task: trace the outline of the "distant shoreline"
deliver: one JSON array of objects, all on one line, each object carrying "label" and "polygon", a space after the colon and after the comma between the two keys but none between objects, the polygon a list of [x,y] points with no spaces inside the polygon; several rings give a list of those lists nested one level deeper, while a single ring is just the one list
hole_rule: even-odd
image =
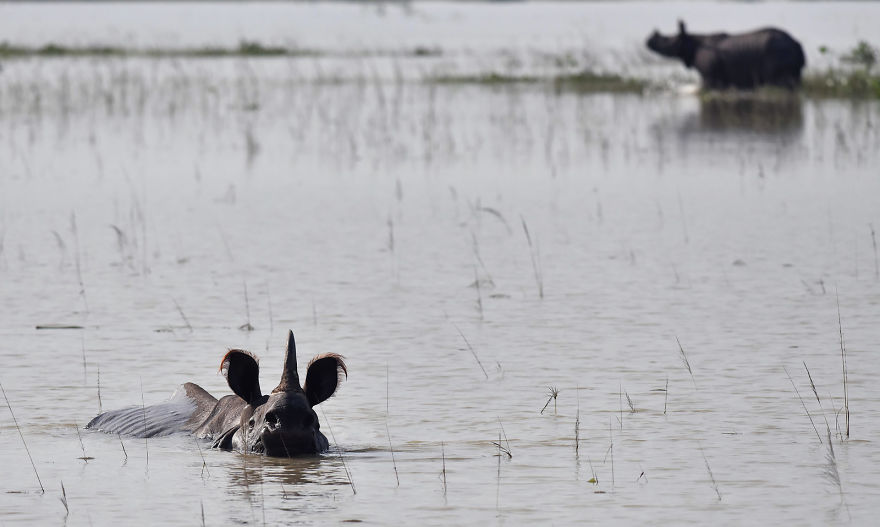
[{"label": "distant shoreline", "polygon": [[[266,45],[253,41],[241,41],[237,47],[210,46],[186,48],[128,48],[116,46],[89,45],[85,46],[64,46],[52,43],[37,47],[11,44],[7,42],[0,43],[0,60],[82,58],[133,59],[180,59],[267,58],[309,58],[332,57],[361,58],[375,57],[428,58],[443,56],[443,50],[436,48],[418,47],[395,51],[329,52],[313,49]],[[543,85],[559,90],[576,92],[641,93],[669,89],[662,82],[610,73],[585,70],[579,72],[538,75],[490,72],[473,74],[427,75],[420,82],[447,85],[477,85],[490,86]],[[822,71],[805,71],[801,91],[805,96],[823,98],[880,99],[880,74],[869,70],[854,68],[835,68]]]}]

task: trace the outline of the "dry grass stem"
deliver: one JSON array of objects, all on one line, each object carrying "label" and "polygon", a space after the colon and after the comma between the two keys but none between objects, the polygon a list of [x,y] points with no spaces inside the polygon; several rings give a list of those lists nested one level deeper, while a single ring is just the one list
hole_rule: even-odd
[{"label": "dry grass stem", "polygon": [[540,414],[543,414],[550,402],[553,401],[554,403],[554,416],[557,410],[557,406],[556,402],[559,392],[557,388],[553,386],[548,386],[548,399],[543,408],[541,409]]},{"label": "dry grass stem", "polygon": [[688,358],[677,336],[675,336],[676,341],[678,345],[680,352],[680,357],[683,363],[692,379],[695,388],[696,390],[696,385],[694,375]]},{"label": "dry grass stem", "polygon": [[613,454],[613,449],[614,445],[613,440],[613,430],[610,421],[609,423],[609,431],[610,443],[609,450],[611,462],[612,482],[612,491],[614,490],[615,484],[614,457]]},{"label": "dry grass stem", "polygon": [[387,220],[388,233],[388,237],[387,246],[388,251],[393,254],[395,249],[395,245],[394,228],[393,220],[390,213]]},{"label": "dry grass stem", "polygon": [[536,240],[534,245],[533,245],[527,224],[524,218],[521,215],[521,222],[528,244],[530,257],[539,294],[539,298],[543,299],[544,296],[542,271],[540,263],[540,250]]},{"label": "dry grass stem", "polygon": [[506,446],[506,451],[509,458],[512,458],[512,452],[509,440],[500,417],[498,417],[499,424]]},{"label": "dry grass stem", "polygon": [[[492,445],[497,448],[497,454],[494,454],[498,457],[507,456],[508,459],[512,459],[512,455],[507,447],[503,446],[502,439],[502,435],[500,431],[499,432],[498,442],[492,442]],[[499,473],[500,471],[500,465],[499,466]],[[500,459],[498,463],[500,464]]]},{"label": "dry grass stem", "polygon": [[846,504],[840,476],[831,438],[830,428],[826,429],[827,439],[827,449],[825,454],[826,464],[823,471],[825,478],[837,487],[840,498],[841,504],[849,510]]},{"label": "dry grass stem", "polygon": [[78,425],[74,421],[74,427],[78,437],[81,448],[83,454],[79,459],[83,460],[86,464],[90,460],[95,458],[93,457],[87,456],[85,450],[80,430]]},{"label": "dry grass stem", "polygon": [[123,465],[127,464],[127,462],[128,458],[126,449],[125,449],[123,441],[120,433],[116,433],[118,438],[124,454],[124,458]]},{"label": "dry grass stem", "polygon": [[489,378],[487,373],[475,351],[463,333],[457,325],[453,324],[456,329],[462,338],[475,359],[481,370],[484,374],[485,377],[488,381]]},{"label": "dry grass stem", "polygon": [[444,500],[447,495],[447,482],[446,473],[445,450],[445,443],[441,442],[442,469],[441,474],[443,488]]},{"label": "dry grass stem", "polygon": [[666,382],[666,383],[664,391],[664,407],[663,414],[666,415],[667,411],[668,391],[668,384],[669,380],[667,375]]},{"label": "dry grass stem", "polygon": [[99,403],[99,414],[102,413],[102,399],[101,395],[100,374],[100,368],[98,365],[97,370],[97,395]]},{"label": "dry grass stem", "polygon": [[841,353],[843,380],[844,400],[845,430],[845,436],[848,440],[850,436],[850,412],[848,402],[848,375],[846,351],[841,319],[839,299],[839,295],[836,294],[839,329],[840,349]]},{"label": "dry grass stem", "polygon": [[69,509],[68,502],[66,494],[66,490],[63,484],[63,479],[61,482],[62,495],[60,499],[65,509],[65,519],[69,514]]},{"label": "dry grass stem", "polygon": [[486,282],[490,287],[494,287],[494,281],[485,264],[481,257],[478,240],[475,234],[471,231],[472,241],[472,245],[474,256],[482,269],[486,277]]},{"label": "dry grass stem", "polygon": [[869,224],[871,234],[873,250],[874,257],[875,271],[875,281],[880,280],[880,263],[878,263],[878,252],[875,232],[873,224]]},{"label": "dry grass stem", "polygon": [[83,369],[83,376],[84,376],[83,380],[84,386],[87,382],[87,365],[85,348],[84,339],[84,333],[81,333],[81,349]]},{"label": "dry grass stem", "polygon": [[80,255],[78,239],[78,232],[75,213],[71,213],[71,229],[74,237],[75,251],[75,267],[77,275],[77,278],[80,289],[79,293],[82,297],[86,313],[87,315],[89,312],[89,307],[86,295],[84,283],[82,276],[80,259]]},{"label": "dry grass stem", "polygon": [[722,496],[707,458],[701,448],[700,448],[710,480],[712,486],[717,496],[719,503],[722,499]]},{"label": "dry grass stem", "polygon": [[599,484],[599,480],[592,463],[590,458],[588,456],[588,463],[590,467],[592,478],[587,482],[597,485]]},{"label": "dry grass stem", "polygon": [[396,463],[395,455],[392,442],[390,435],[390,431],[388,423],[389,411],[389,380],[388,365],[386,362],[386,405],[385,424],[393,466],[396,479],[397,487],[400,487],[399,475]]},{"label": "dry grass stem", "polygon": [[477,304],[478,310],[480,314],[480,318],[482,321],[484,317],[483,310],[483,304],[481,291],[480,280],[478,275],[476,266],[474,266],[474,274],[475,282],[474,280],[475,287],[477,294]]},{"label": "dry grass stem", "polygon": [[142,410],[143,424],[145,447],[145,464],[146,470],[148,470],[149,464],[149,453],[148,446],[147,429],[147,425],[145,407],[144,396],[143,392],[142,379],[139,379],[140,387],[142,402]]},{"label": "dry grass stem", "polygon": [[579,455],[579,432],[580,428],[579,407],[579,385],[576,389],[576,401],[577,407],[576,411],[575,432],[575,449],[576,459]]},{"label": "dry grass stem", "polygon": [[809,379],[810,385],[818,404],[824,420],[826,425],[826,428],[830,430],[830,426],[826,416],[819,396],[818,395],[816,387],[811,375],[810,371],[806,365],[805,361],[802,361]]},{"label": "dry grass stem", "polygon": [[487,213],[497,218],[504,226],[508,233],[508,234],[512,234],[512,230],[509,224],[500,211],[491,207],[479,206],[477,210],[484,213]]},{"label": "dry grass stem", "polygon": [[808,417],[820,443],[822,443],[822,439],[816,427],[811,415],[808,410],[803,399],[800,394],[798,389],[787,369],[784,366],[784,370],[792,385],[796,393],[798,398],[802,404],[805,412]]},{"label": "dry grass stem", "polygon": [[200,476],[204,481],[205,474],[207,474],[207,477],[210,477],[210,472],[207,465],[206,460],[199,444],[198,439],[194,437],[194,441],[197,447],[197,449],[203,462],[201,469]]},{"label": "dry grass stem", "polygon": [[38,473],[34,462],[24,437],[20,427],[14,414],[13,410],[1,382],[0,384],[0,392],[2,392],[16,428],[19,434],[37,479],[41,489],[41,493],[45,493],[45,491]]},{"label": "dry grass stem", "polygon": [[331,438],[336,446],[336,449],[343,466],[345,472],[349,483],[353,492],[353,494],[357,494],[356,488],[353,482],[351,475],[344,458],[342,447],[336,442],[334,433],[330,424],[326,417],[323,407],[322,406],[321,411],[322,415],[326,423],[331,435]]},{"label": "dry grass stem", "polygon": [[509,457],[509,452],[503,452],[501,444],[501,433],[499,432],[498,440],[497,443],[492,443],[498,447],[498,453],[495,455],[498,459],[497,463],[496,486],[496,510],[500,509],[500,493],[501,471],[501,458],[503,453],[507,453]]},{"label": "dry grass stem", "polygon": [[193,328],[190,322],[182,309],[176,299],[172,297],[172,300],[177,310],[184,322],[189,331],[193,333]]},{"label": "dry grass stem", "polygon": [[246,322],[239,327],[240,330],[247,331],[254,331],[254,327],[251,323],[251,319],[249,305],[249,299],[247,286],[246,279],[243,283],[244,296],[246,312]]}]

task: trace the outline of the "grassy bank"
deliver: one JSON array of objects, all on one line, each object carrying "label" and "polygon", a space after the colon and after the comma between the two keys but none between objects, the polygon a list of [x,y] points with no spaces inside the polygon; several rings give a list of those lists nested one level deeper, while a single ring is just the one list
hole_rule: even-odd
[{"label": "grassy bank", "polygon": [[[254,41],[243,40],[235,47],[208,46],[185,48],[128,48],[116,46],[89,45],[83,46],[68,46],[50,43],[40,47],[17,45],[6,42],[0,43],[0,59],[50,58],[65,57],[94,57],[189,58],[263,57],[314,57],[326,54],[314,49],[267,45]],[[439,56],[441,52],[434,48],[416,47],[387,55],[423,57]],[[365,51],[361,53],[343,53],[344,56],[375,56],[377,52]]]},{"label": "grassy bank", "polygon": [[843,71],[834,69],[823,72],[811,72],[804,76],[802,86],[803,93],[809,97],[824,98],[880,99],[880,75],[874,74],[864,70]]},{"label": "grassy bank", "polygon": [[553,88],[559,90],[574,91],[586,93],[606,92],[611,93],[642,93],[651,87],[650,83],[644,79],[631,78],[613,74],[596,73],[587,71],[581,73],[542,77],[538,76],[531,76],[509,75],[494,73],[481,75],[441,76],[428,78],[427,82],[449,85],[459,84],[464,85],[504,86],[509,85],[533,85]]},{"label": "grassy bank", "polygon": [[[208,46],[185,48],[132,48],[99,45],[67,46],[50,43],[40,47],[18,45],[5,42],[0,43],[0,60],[47,58],[194,58],[322,57],[328,53],[313,49],[267,45],[254,41],[243,40],[235,47]],[[661,91],[669,87],[644,79],[609,73],[584,71],[576,73],[565,73],[553,75],[532,75],[496,73],[428,76],[423,82],[447,85],[519,86],[530,85],[558,90],[585,93],[642,93],[652,90]],[[840,56],[840,65],[823,71],[805,71],[801,91],[807,97],[826,98],[880,99],[880,75],[872,68],[877,61],[875,48],[860,42],[853,50]],[[441,49],[416,47],[395,52],[373,51],[334,53],[335,56],[363,57],[377,56],[422,57],[438,57],[444,55]]]},{"label": "grassy bank", "polygon": [[[428,82],[449,85],[459,84],[464,85],[503,86],[532,85],[554,88],[561,91],[572,91],[586,93],[644,93],[648,91],[662,91],[669,88],[644,79],[589,72],[575,74],[544,77],[534,76],[505,75],[496,73],[481,75],[443,76],[428,78]],[[874,75],[862,70],[847,71],[839,69],[832,69],[821,72],[809,72],[804,75],[800,93],[807,97],[818,98],[880,99],[880,75]],[[763,98],[770,97],[780,97],[788,93],[784,90],[768,88],[750,92],[726,92],[735,95]]]}]

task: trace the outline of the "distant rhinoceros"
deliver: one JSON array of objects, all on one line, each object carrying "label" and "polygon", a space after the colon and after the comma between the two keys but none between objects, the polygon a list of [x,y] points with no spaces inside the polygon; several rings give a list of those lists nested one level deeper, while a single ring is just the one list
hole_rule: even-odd
[{"label": "distant rhinoceros", "polygon": [[280,384],[268,395],[262,395],[258,377],[259,367],[256,358],[247,351],[232,349],[223,357],[220,368],[235,395],[227,395],[218,400],[196,384],[186,383],[165,403],[143,407],[134,407],[106,412],[92,419],[86,427],[112,433],[121,433],[143,438],[188,431],[200,438],[212,440],[214,448],[282,457],[323,452],[329,447],[326,437],[321,433],[318,419],[313,407],[330,397],[335,391],[342,376],[348,376],[342,356],[330,353],[317,356],[309,363],[304,383],[301,387],[297,371],[294,335],[291,330]]},{"label": "distant rhinoceros", "polygon": [[805,65],[805,57],[800,43],[784,31],[774,28],[767,28],[740,34],[717,33],[709,34],[692,34],[687,32],[684,22],[679,21],[679,33],[674,36],[664,36],[655,30],[645,43],[649,49],[664,56],[681,59],[687,68],[696,68],[702,78],[704,87],[708,89],[719,89],[734,88],[751,90],[766,84],[794,90],[800,85],[802,69]]}]

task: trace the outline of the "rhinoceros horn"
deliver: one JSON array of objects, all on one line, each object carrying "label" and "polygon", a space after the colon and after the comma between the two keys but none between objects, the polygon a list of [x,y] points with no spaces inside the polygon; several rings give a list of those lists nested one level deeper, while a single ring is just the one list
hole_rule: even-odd
[{"label": "rhinoceros horn", "polygon": [[290,330],[286,354],[285,357],[281,380],[278,386],[271,393],[281,392],[300,391],[302,390],[297,370],[297,366],[296,349],[294,335]]}]

